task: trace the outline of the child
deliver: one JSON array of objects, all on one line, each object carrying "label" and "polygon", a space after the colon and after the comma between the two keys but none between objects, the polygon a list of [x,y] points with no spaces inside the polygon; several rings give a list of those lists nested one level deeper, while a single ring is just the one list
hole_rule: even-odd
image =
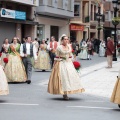
[{"label": "child", "polygon": [[6,76],[3,70],[3,66],[1,64],[1,57],[0,59],[0,95],[5,95],[9,94],[9,90]]}]

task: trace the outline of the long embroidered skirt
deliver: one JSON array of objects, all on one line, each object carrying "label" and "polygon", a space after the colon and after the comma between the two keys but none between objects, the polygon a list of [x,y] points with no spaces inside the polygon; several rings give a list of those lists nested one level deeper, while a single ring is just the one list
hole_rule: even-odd
[{"label": "long embroidered skirt", "polygon": [[52,72],[49,80],[48,87],[48,92],[51,94],[71,94],[84,92],[84,88],[81,85],[80,81],[80,77],[76,70],[75,69],[73,65],[72,61],[61,61],[59,62],[57,61],[54,66],[52,70]]},{"label": "long embroidered skirt", "polygon": [[111,98],[111,102],[118,104],[120,104],[120,78],[118,78],[114,87],[113,92]]},{"label": "long embroidered skirt", "polygon": [[34,68],[44,70],[50,70],[51,69],[50,60],[49,54],[45,51],[41,51],[41,49],[38,54],[37,63],[35,63]]},{"label": "long embroidered skirt", "polygon": [[1,65],[0,66],[0,95],[5,95],[9,94],[9,90],[6,76]]},{"label": "long embroidered skirt", "polygon": [[11,55],[9,55],[8,60],[8,62],[5,67],[5,73],[7,77],[9,83],[10,82],[24,82],[28,79],[27,78],[24,66],[21,59],[17,56]]}]

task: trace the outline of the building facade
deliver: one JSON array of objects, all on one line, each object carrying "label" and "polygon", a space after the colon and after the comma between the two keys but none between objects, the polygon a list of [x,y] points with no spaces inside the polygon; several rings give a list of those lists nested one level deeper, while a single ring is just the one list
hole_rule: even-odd
[{"label": "building facade", "polygon": [[[105,4],[104,2],[104,7],[105,11],[104,12],[105,16],[104,31],[104,39],[106,39],[108,37],[114,36],[114,25],[112,24],[112,20],[114,17],[114,12],[112,0],[106,0]],[[117,26],[117,38],[120,39],[120,22]],[[117,16],[120,17],[120,4],[118,8],[119,8],[119,10]]]},{"label": "building facade", "polygon": [[37,15],[36,19],[39,24],[36,29],[36,33],[37,37],[40,41],[43,39],[49,39],[50,41],[50,36],[55,36],[56,40],[58,41],[60,36],[63,34],[65,34],[69,36],[69,28],[70,20],[73,16],[74,18],[74,0],[39,0],[39,6],[38,6],[36,11]]},{"label": "building facade", "polygon": [[21,41],[23,37],[28,36],[32,36],[34,39],[35,35],[34,37],[35,28],[35,25],[37,25],[37,22],[35,22],[34,7],[38,6],[38,0],[0,0],[0,45],[1,45],[4,39],[7,38],[11,41],[14,36],[16,36],[20,38]]},{"label": "building facade", "polygon": [[[98,32],[97,28],[98,24],[96,16],[96,14],[98,11],[98,7],[96,1],[97,0],[75,0],[74,7],[74,17],[75,18],[71,19],[70,31],[71,29],[71,36],[73,40],[76,40],[80,42],[82,39],[86,40],[88,38],[98,38]],[[100,39],[103,39],[103,28],[100,32]],[[101,3],[101,14],[103,14],[103,6]],[[103,25],[103,22],[99,23],[102,25]]]}]

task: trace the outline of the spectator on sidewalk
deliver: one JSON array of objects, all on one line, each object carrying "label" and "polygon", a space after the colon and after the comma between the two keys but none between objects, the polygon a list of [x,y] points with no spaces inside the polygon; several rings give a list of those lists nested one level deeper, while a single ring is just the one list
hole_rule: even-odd
[{"label": "spectator on sidewalk", "polygon": [[112,62],[114,50],[114,45],[112,40],[109,36],[107,39],[107,50],[106,48],[107,61],[108,65],[107,68],[112,68]]}]

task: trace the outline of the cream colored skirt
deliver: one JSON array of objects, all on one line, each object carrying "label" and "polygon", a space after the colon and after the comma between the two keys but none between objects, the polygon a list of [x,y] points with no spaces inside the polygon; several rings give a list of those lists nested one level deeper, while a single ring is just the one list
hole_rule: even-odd
[{"label": "cream colored skirt", "polygon": [[81,85],[80,81],[80,77],[76,70],[75,69],[73,65],[72,61],[66,62],[68,61],[61,62],[63,61],[59,62],[57,61],[54,66],[52,70],[52,72],[49,80],[48,87],[48,92],[51,94],[69,94],[80,93],[85,91],[83,87]]},{"label": "cream colored skirt", "polygon": [[21,59],[17,56],[11,55],[9,55],[8,60],[8,62],[5,67],[5,73],[7,77],[8,81],[9,82],[25,82],[27,79],[25,69]]},{"label": "cream colored skirt", "polygon": [[113,92],[111,98],[111,102],[118,104],[120,104],[120,78],[118,78],[114,87]]},{"label": "cream colored skirt", "polygon": [[50,70],[51,69],[50,60],[49,54],[45,51],[40,50],[38,54],[37,63],[34,64],[34,68],[44,70]]},{"label": "cream colored skirt", "polygon": [[9,94],[9,90],[6,76],[1,65],[0,66],[0,95],[5,95]]}]

